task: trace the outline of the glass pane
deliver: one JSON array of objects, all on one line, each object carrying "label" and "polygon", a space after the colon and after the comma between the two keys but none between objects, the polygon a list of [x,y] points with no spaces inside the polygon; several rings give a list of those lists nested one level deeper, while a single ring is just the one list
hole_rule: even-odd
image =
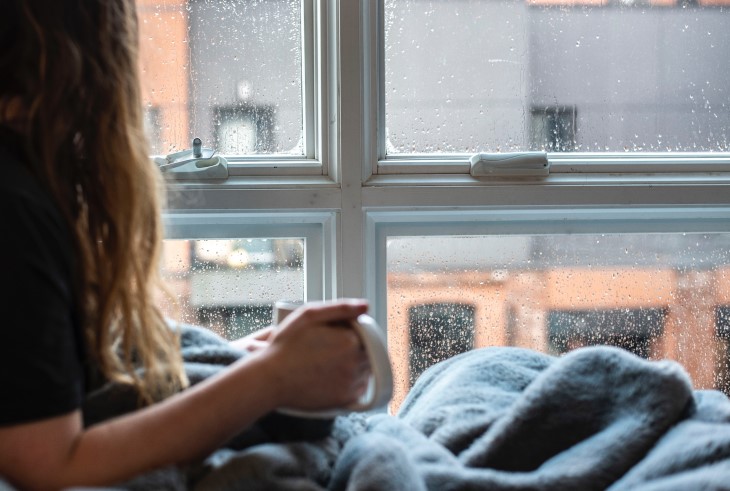
[{"label": "glass pane", "polygon": [[167,314],[180,321],[205,326],[228,339],[236,339],[271,324],[273,302],[279,300],[304,301],[305,281],[303,258],[304,239],[289,239],[168,240],[164,242],[162,272],[171,295],[161,297],[161,305]]},{"label": "glass pane", "polygon": [[302,40],[302,0],[137,0],[140,23],[142,81],[147,113],[148,136],[152,142],[153,152],[165,154],[191,147],[192,138],[200,137],[204,145],[225,154],[285,154],[303,155]]},{"label": "glass pane", "polygon": [[391,237],[387,242],[387,298],[389,347],[396,377],[395,405],[399,404],[416,377],[428,366],[472,348],[488,346],[521,346],[556,355],[583,346],[601,344],[618,346],[650,359],[671,358],[683,364],[698,388],[718,388],[730,394],[730,234],[675,234],[619,234],[429,237]]},{"label": "glass pane", "polygon": [[730,94],[726,82],[730,75],[730,8],[730,0],[462,0],[385,0],[385,88],[386,150],[387,154],[535,150],[566,152],[683,151],[730,151],[727,128],[730,123]]}]

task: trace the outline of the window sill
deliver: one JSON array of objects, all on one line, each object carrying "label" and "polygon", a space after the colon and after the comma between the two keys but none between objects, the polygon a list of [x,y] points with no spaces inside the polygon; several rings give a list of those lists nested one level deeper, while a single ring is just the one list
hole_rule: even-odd
[{"label": "window sill", "polygon": [[224,181],[168,181],[168,209],[174,210],[333,210],[341,207],[341,193],[339,184],[325,176],[284,176],[280,177],[264,176],[233,176]]}]

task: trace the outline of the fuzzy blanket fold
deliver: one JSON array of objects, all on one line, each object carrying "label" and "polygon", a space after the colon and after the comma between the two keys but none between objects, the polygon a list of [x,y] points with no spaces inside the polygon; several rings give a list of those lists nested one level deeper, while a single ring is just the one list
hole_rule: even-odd
[{"label": "fuzzy blanket fold", "polygon": [[649,362],[614,347],[583,348],[558,358],[518,348],[489,348],[468,352],[432,367],[420,377],[396,416],[379,415],[338,418],[329,437],[319,441],[262,445],[212,456],[206,464],[207,472],[191,486],[198,490],[324,490],[340,491],[440,490],[587,490],[730,489],[730,401],[721,392],[692,390],[689,378],[679,365],[669,361]]},{"label": "fuzzy blanket fold", "polygon": [[[730,399],[716,391],[693,391],[687,374],[674,362],[648,362],[613,347],[582,348],[558,358],[518,348],[488,348],[471,351],[431,367],[422,375],[395,416],[353,414],[312,430],[307,420],[280,421],[277,415],[191,469],[166,469],[123,484],[124,489],[149,489],[330,491],[573,490],[730,490]],[[198,328],[183,327],[183,352],[192,380],[201,380],[242,355],[228,347],[224,341]],[[104,403],[117,404],[112,387],[96,401],[96,416],[112,409]]]}]

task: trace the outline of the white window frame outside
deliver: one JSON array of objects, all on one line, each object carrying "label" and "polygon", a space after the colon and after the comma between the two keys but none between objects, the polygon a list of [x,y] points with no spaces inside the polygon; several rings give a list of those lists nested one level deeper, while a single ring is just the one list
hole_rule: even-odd
[{"label": "white window frame outside", "polygon": [[[376,316],[385,326],[385,238],[389,235],[421,235],[438,227],[438,235],[500,233],[505,223],[513,223],[525,235],[536,222],[523,217],[540,217],[540,228],[566,233],[565,223],[584,223],[586,215],[594,220],[591,230],[600,233],[610,226],[619,231],[730,231],[730,160],[728,154],[549,154],[553,172],[545,179],[479,179],[469,176],[466,155],[400,156],[396,159],[385,159],[380,74],[382,55],[378,33],[382,0],[304,0],[305,10],[312,8],[312,27],[304,29],[312,43],[305,42],[304,59],[312,63],[313,80],[303,82],[305,88],[313,84],[314,119],[306,134],[313,139],[313,159],[294,161],[275,158],[233,158],[232,176],[224,183],[189,183],[172,185],[171,232],[175,238],[204,237],[212,219],[224,237],[293,237],[304,222],[317,224],[320,258],[307,256],[308,289],[307,301],[340,297],[367,297]],[[324,279],[319,289],[311,276]]]}]

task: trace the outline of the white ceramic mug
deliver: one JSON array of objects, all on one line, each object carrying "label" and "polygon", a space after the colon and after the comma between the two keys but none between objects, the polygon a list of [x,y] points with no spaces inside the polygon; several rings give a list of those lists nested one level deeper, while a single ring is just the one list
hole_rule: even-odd
[{"label": "white ceramic mug", "polygon": [[[353,327],[361,339],[369,360],[371,371],[371,376],[367,388],[361,397],[352,404],[346,407],[323,411],[308,411],[286,408],[281,408],[277,411],[288,415],[312,418],[328,418],[356,411],[366,411],[376,409],[388,403],[392,397],[393,387],[392,370],[387,350],[385,334],[372,317],[363,314],[353,323]],[[278,325],[286,316],[303,305],[291,302],[277,301],[274,306],[272,320],[274,325]]]}]

